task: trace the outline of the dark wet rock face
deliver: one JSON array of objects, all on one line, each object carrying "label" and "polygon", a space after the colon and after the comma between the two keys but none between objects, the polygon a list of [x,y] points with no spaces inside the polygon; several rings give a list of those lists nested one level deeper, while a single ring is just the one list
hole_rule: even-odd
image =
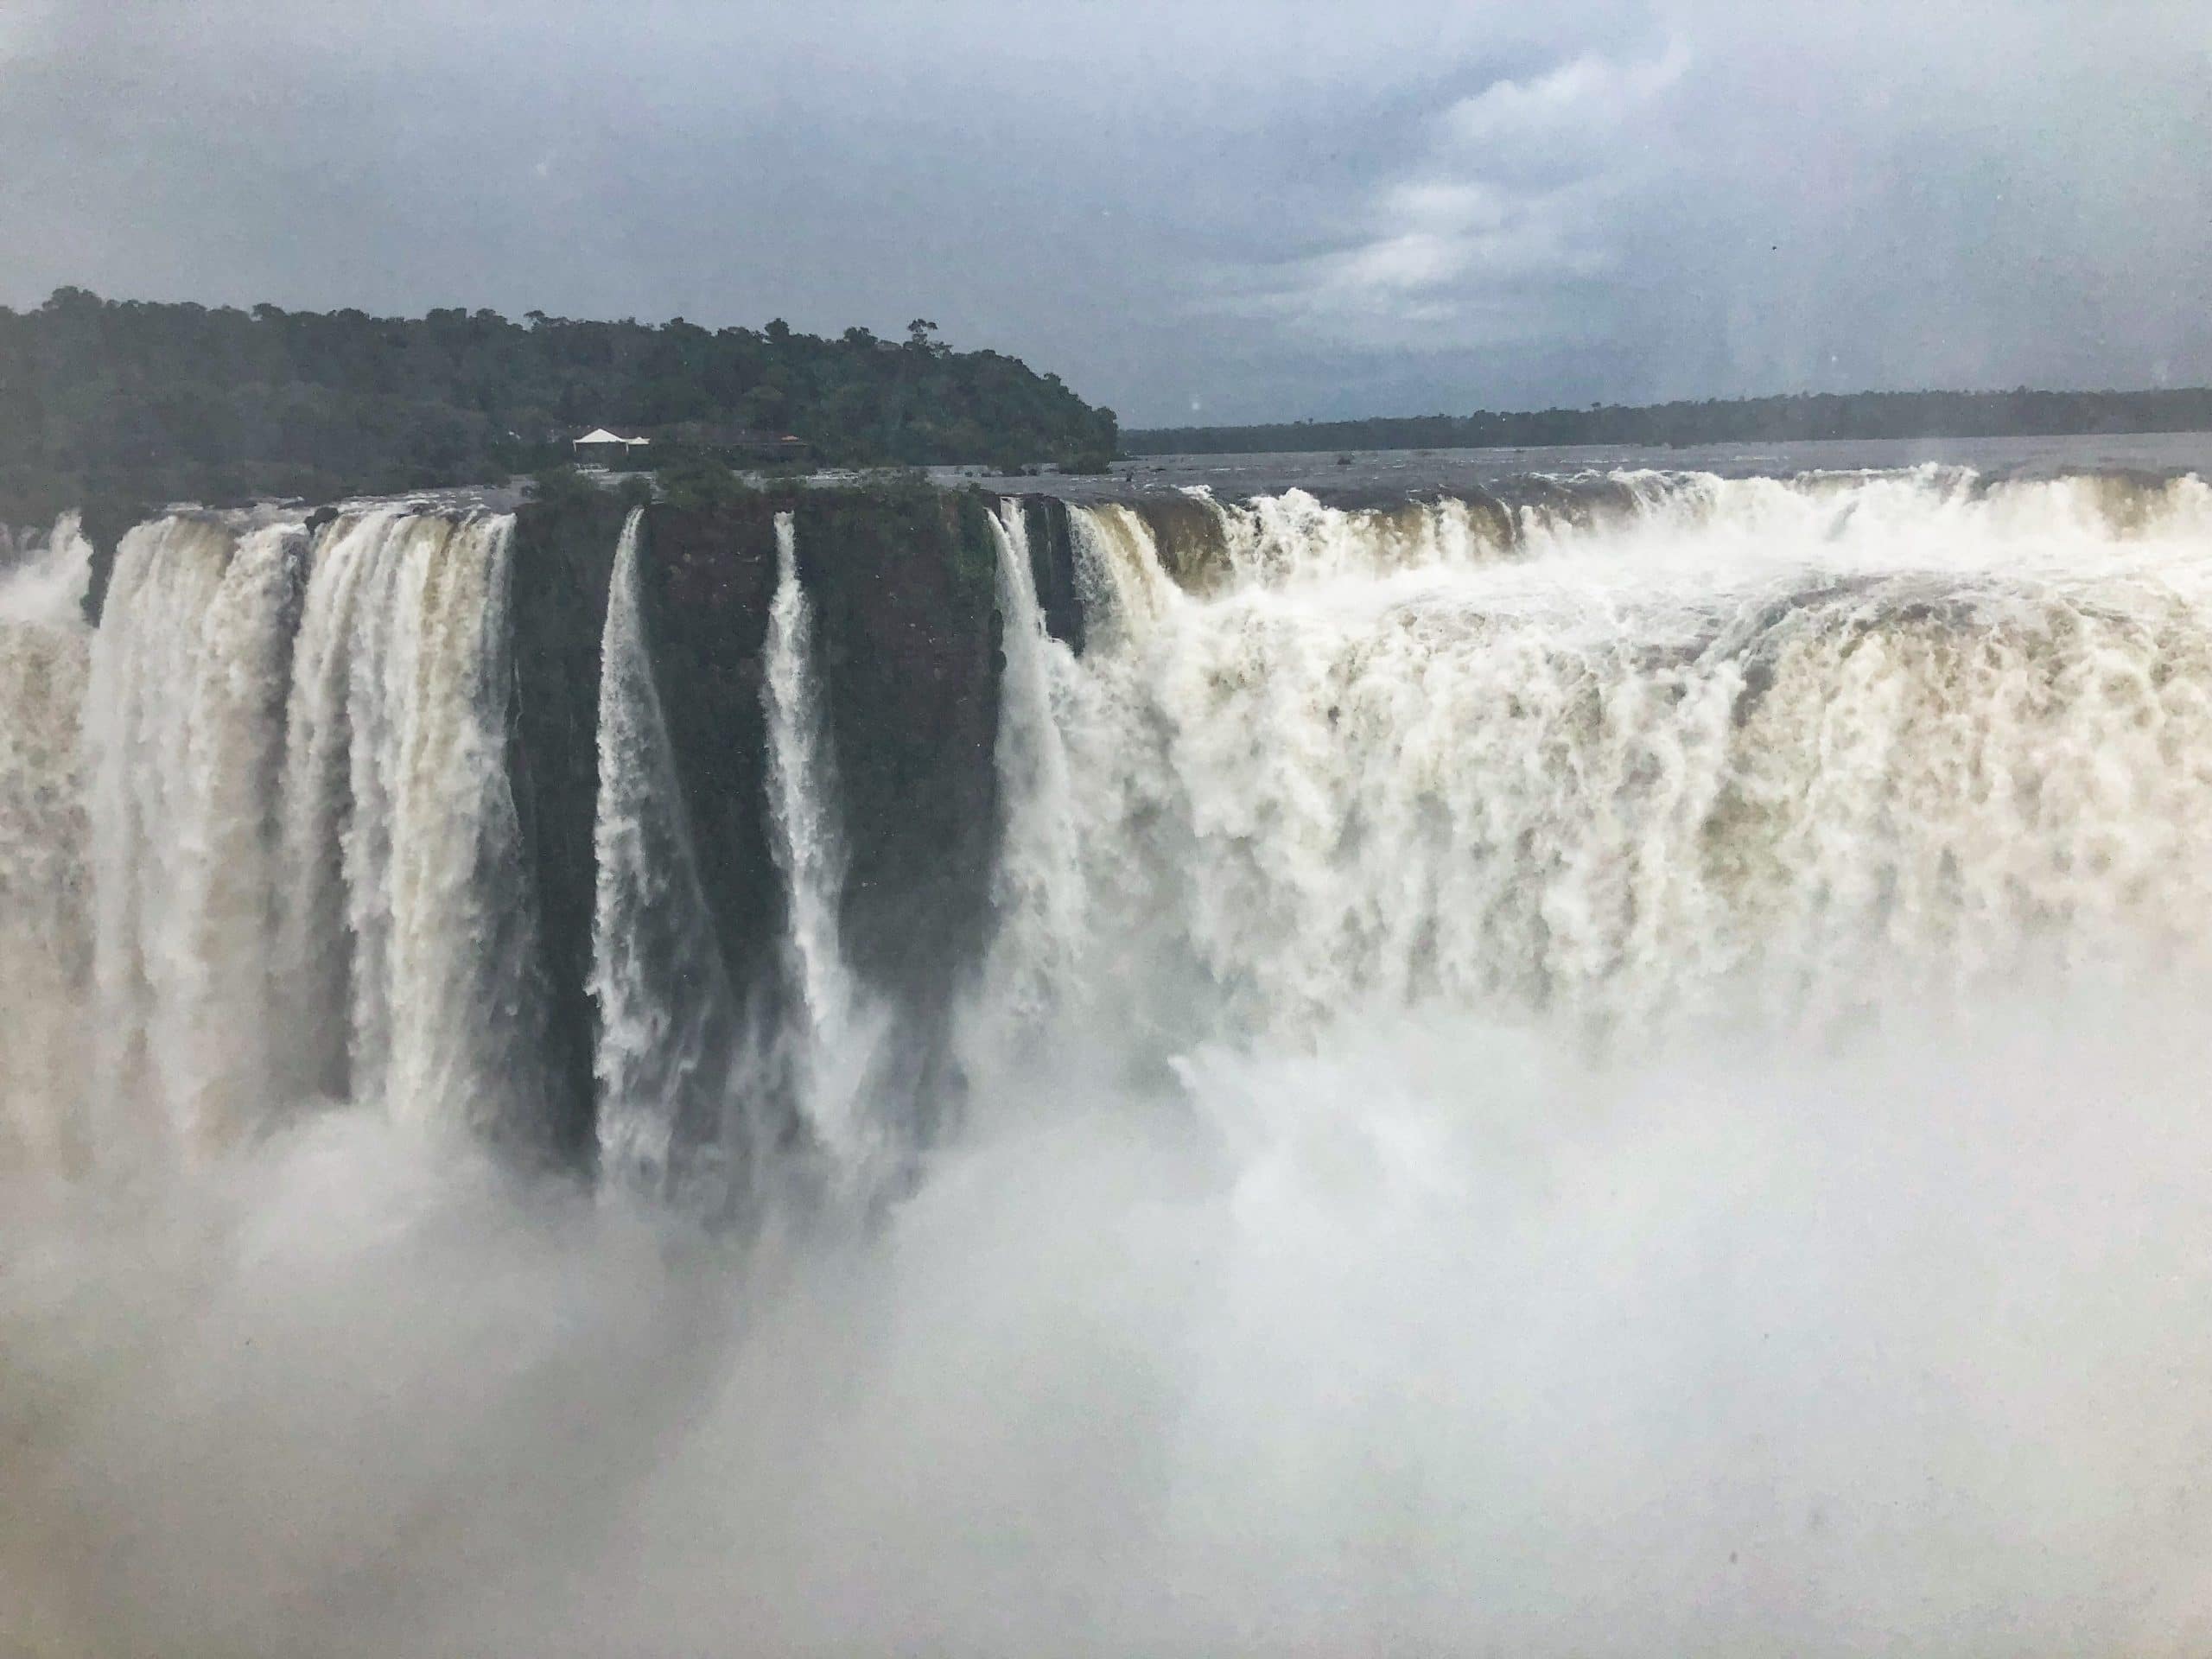
[{"label": "dark wet rock face", "polygon": [[582,1158],[593,1142],[592,1041],[594,1014],[588,993],[595,874],[593,835],[597,781],[596,745],[601,641],[613,556],[623,515],[620,504],[605,497],[558,507],[524,505],[518,514],[511,600],[515,681],[509,759],[538,918],[540,962],[548,1013],[549,1137],[558,1150]]},{"label": "dark wet rock face", "polygon": [[1027,532],[1033,579],[1047,631],[1080,653],[1086,640],[1084,612],[1066,502],[1056,497],[1032,495],[1020,498],[1020,507]]},{"label": "dark wet rock face", "polygon": [[[733,987],[766,1027],[776,1014],[785,899],[772,845],[762,662],[776,578],[775,515],[793,513],[799,574],[810,596],[849,864],[842,912],[845,948],[856,972],[897,1014],[883,1085],[913,1102],[941,1096],[944,1023],[983,942],[998,825],[994,748],[1000,654],[990,501],[924,486],[750,493],[707,506],[649,508],[642,551],[646,631],[702,887]],[[518,691],[513,762],[536,885],[563,1141],[582,1154],[591,1145],[591,944],[600,639],[622,507],[607,499],[521,510],[513,603]],[[1064,508],[1056,528],[1040,501],[1032,548],[1042,548],[1065,614],[1076,607]]]}]

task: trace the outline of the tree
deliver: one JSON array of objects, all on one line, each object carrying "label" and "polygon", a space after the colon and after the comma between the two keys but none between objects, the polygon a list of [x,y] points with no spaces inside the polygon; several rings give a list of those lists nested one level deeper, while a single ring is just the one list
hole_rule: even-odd
[{"label": "tree", "polygon": [[518,323],[485,309],[442,308],[420,319],[378,318],[353,308],[328,314],[105,301],[82,289],[60,289],[35,311],[0,315],[0,522],[32,522],[100,495],[137,502],[263,493],[329,497],[503,478],[564,462],[568,439],[589,427],[742,426],[798,435],[817,461],[850,465],[1111,455],[1119,435],[1115,418],[1008,356],[951,351],[926,317],[914,319],[902,340],[883,341],[861,327],[830,340],[796,333],[780,318],[761,329],[575,321],[534,311]]}]

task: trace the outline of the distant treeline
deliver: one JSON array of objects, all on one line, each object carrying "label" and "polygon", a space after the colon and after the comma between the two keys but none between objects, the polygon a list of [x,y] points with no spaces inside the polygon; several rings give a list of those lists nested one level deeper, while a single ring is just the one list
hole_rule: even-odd
[{"label": "distant treeline", "polygon": [[919,319],[896,341],[855,327],[833,340],[792,332],[781,320],[755,329],[576,321],[532,312],[519,323],[487,310],[434,309],[421,319],[125,302],[65,287],[33,311],[0,310],[0,522],[26,523],[88,500],[221,500],[266,494],[320,498],[496,480],[566,459],[567,440],[589,427],[721,426],[797,435],[818,463],[861,465],[1059,462],[1095,467],[1115,453],[1114,413],[1087,405],[1057,378],[995,352],[954,353]]},{"label": "distant treeline", "polygon": [[1123,451],[1131,455],[1610,445],[1657,448],[1745,442],[2038,435],[2212,430],[2212,388],[2136,391],[1862,392],[1586,408],[1261,425],[1136,429],[1122,435]]}]

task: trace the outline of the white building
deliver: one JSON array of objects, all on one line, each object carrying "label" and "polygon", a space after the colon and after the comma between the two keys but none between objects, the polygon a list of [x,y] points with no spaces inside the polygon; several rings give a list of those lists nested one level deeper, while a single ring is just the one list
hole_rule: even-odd
[{"label": "white building", "polygon": [[627,467],[645,459],[644,453],[650,446],[650,440],[641,437],[626,438],[601,427],[572,441],[572,449],[576,463],[617,468]]}]

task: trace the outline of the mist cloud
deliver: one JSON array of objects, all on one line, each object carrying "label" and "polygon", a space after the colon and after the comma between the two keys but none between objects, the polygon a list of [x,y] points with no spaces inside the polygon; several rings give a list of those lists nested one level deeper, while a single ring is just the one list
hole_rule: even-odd
[{"label": "mist cloud", "polygon": [[1201,1050],[1154,1100],[1060,1090],[1058,1112],[1003,1111],[875,1230],[736,1252],[575,1192],[531,1189],[359,1114],[333,1114],[173,1185],[137,1193],[7,1185],[12,1242],[0,1278],[8,1505],[0,1518],[0,1644],[66,1652],[666,1654],[688,1651],[1750,1653],[2201,1651],[2212,1619],[2199,1568],[2212,1522],[2199,1301],[2212,1225],[2199,1198],[2212,1157],[2191,1091],[2207,1056],[2183,998],[1985,1014],[1967,1033],[1891,1033],[1811,1056],[1717,1040],[1616,1068],[1533,1036],[1402,1020],[1340,1031],[1311,1054]]}]

